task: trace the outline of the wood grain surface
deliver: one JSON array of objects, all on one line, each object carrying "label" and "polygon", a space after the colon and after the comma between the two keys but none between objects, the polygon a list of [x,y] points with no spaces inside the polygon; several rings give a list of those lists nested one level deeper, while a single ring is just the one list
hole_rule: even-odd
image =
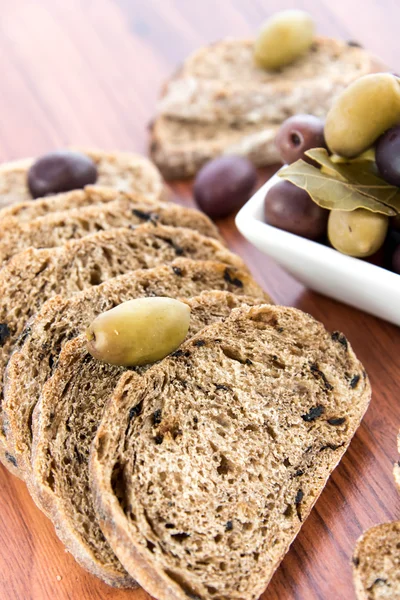
[{"label": "wood grain surface", "polygon": [[[146,151],[147,134],[146,125],[151,118],[161,83],[185,56],[200,45],[227,36],[245,36],[253,33],[266,16],[284,7],[304,8],[314,15],[320,33],[357,40],[377,54],[398,73],[400,66],[399,40],[400,6],[397,0],[282,1],[278,0],[9,0],[0,0],[0,160],[7,160],[35,154],[70,144],[111,149]],[[355,541],[364,529],[376,523],[400,517],[400,504],[392,480],[392,464],[396,459],[396,436],[400,423],[400,330],[380,320],[306,290],[267,258],[245,242],[235,229],[233,217],[219,223],[230,246],[247,260],[255,276],[279,303],[293,305],[311,313],[330,329],[344,330],[369,373],[374,393],[370,409],[342,462],[338,467],[262,598],[266,600],[354,600],[350,560]],[[52,525],[33,504],[24,485],[0,467],[0,600],[150,600],[146,592],[113,590],[83,571],[65,551],[55,535]],[[174,186],[177,202],[192,203],[189,186],[183,183]]]}]

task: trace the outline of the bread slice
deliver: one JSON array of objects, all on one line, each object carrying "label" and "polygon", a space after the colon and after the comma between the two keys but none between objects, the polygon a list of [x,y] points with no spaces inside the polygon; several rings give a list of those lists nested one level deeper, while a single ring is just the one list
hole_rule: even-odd
[{"label": "bread slice", "polygon": [[327,479],[347,448],[369,403],[370,386],[364,370],[344,336],[336,332],[331,335],[313,318],[295,308],[265,306],[236,308],[224,322],[211,325],[182,345],[179,352],[152,368],[140,379],[134,372],[123,375],[103,418],[92,448],[91,473],[98,518],[105,535],[123,565],[147,592],[159,600],[215,599],[222,600],[256,600],[261,594],[321,492]]},{"label": "bread slice", "polygon": [[[29,318],[49,299],[59,294],[66,298],[89,287],[96,286],[109,279],[136,269],[149,268],[171,263],[179,256],[199,260],[216,260],[241,269],[246,269],[242,259],[229,251],[216,240],[202,235],[191,229],[169,227],[150,223],[131,229],[112,229],[69,242],[65,245],[49,249],[38,249],[30,248],[14,256],[0,271],[0,327],[3,332],[0,347],[0,380],[3,380],[4,370],[16,342]],[[0,437],[0,459],[14,474],[18,475],[18,471],[11,453],[5,454],[7,450],[3,431]],[[3,394],[0,387],[0,408]],[[0,410],[0,425],[2,421],[2,415]]]},{"label": "bread slice", "polygon": [[165,118],[161,116],[155,122],[152,128],[150,154],[167,180],[173,180],[193,177],[206,162],[223,154],[233,154],[247,157],[251,161],[258,167],[279,163],[279,155],[274,143],[275,137],[279,126],[274,124],[268,127],[251,124],[244,128],[236,129],[226,125],[191,123]]},{"label": "bread slice", "polygon": [[[89,185],[82,190],[81,189],[42,198],[36,200],[17,203],[0,209],[0,222],[4,222],[18,224],[31,221],[39,217],[45,216],[51,213],[103,204],[117,200],[126,198],[127,194],[118,190],[109,188],[102,188],[97,186]],[[165,195],[163,193],[158,199],[154,194],[142,194],[148,204],[152,202],[165,199]]]},{"label": "bread slice", "polygon": [[[108,187],[123,191],[144,194],[158,200],[164,189],[163,181],[156,167],[146,158],[137,154],[121,152],[107,152],[96,150],[81,150],[96,163],[98,171],[98,177],[95,188]],[[11,162],[3,163],[0,167],[0,208],[17,203],[33,201],[27,183],[27,177],[28,171],[35,159],[29,158]]]},{"label": "bread slice", "polygon": [[[382,599],[395,600],[400,600],[400,521],[395,521],[374,526],[368,530],[358,539],[353,556],[353,579],[358,600],[378,600]],[[394,469],[395,482],[400,492],[400,462],[395,464]],[[400,433],[397,439],[399,454],[400,452]]]},{"label": "bread slice", "polygon": [[14,219],[6,220],[1,223],[0,251],[0,265],[14,255],[29,247],[40,248],[51,248],[63,245],[71,239],[78,239],[97,232],[122,227],[127,227],[151,221],[169,225],[185,227],[196,230],[203,234],[221,240],[217,228],[208,217],[199,211],[183,207],[173,203],[152,202],[148,203],[143,196],[126,196],[125,198],[104,204],[57,212],[37,218],[30,222],[16,224]]},{"label": "bread slice", "polygon": [[[37,503],[55,523],[58,534],[69,550],[86,569],[110,583],[109,564],[115,568],[119,563],[105,539],[97,522],[89,486],[88,462],[90,447],[106,401],[111,396],[120,376],[127,369],[102,363],[91,357],[86,348],[86,340],[83,335],[65,344],[52,377],[45,385],[34,415],[33,471],[30,487]],[[207,325],[227,317],[233,308],[246,304],[256,304],[260,299],[243,296],[236,296],[228,292],[203,292],[200,296],[183,301],[187,303],[191,310],[189,337]],[[137,371],[144,372],[145,366]]]},{"label": "bread slice", "polygon": [[382,524],[371,528],[361,536],[357,543],[353,557],[353,577],[358,600],[400,600],[400,521]]},{"label": "bread slice", "polygon": [[308,53],[278,72],[265,70],[256,66],[253,59],[253,40],[228,38],[199,50],[187,59],[182,67],[164,87],[152,128],[150,142],[150,154],[167,180],[191,176],[208,160],[224,153],[233,153],[246,156],[258,166],[280,162],[274,139],[278,128],[285,119],[297,113],[309,113],[324,118],[335,96],[357,77],[381,69],[382,65],[362,48],[342,41],[326,38],[318,38]]},{"label": "bread slice", "polygon": [[206,290],[216,290],[229,291],[235,294],[269,298],[260,288],[246,271],[229,267],[222,263],[210,261],[195,261],[188,259],[178,259],[170,265],[157,267],[151,269],[133,271],[110,280],[68,298],[57,296],[46,302],[25,329],[9,362],[5,373],[4,424],[9,450],[23,474],[30,472],[31,426],[32,412],[39,398],[43,385],[55,369],[59,353],[65,342],[84,332],[86,328],[97,315],[129,299],[147,296],[161,296],[188,297],[197,295]]},{"label": "bread slice", "polygon": [[[400,493],[400,460],[395,463],[393,473],[396,485]],[[399,454],[400,456],[400,431],[397,437],[397,445]]]}]

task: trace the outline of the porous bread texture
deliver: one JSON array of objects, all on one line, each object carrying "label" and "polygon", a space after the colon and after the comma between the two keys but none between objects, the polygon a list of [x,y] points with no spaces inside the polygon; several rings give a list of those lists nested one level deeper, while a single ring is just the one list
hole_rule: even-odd
[{"label": "porous bread texture", "polygon": [[284,307],[261,306],[235,309],[224,322],[209,326],[183,345],[180,352],[152,368],[140,379],[134,372],[123,375],[105,412],[92,447],[91,464],[92,485],[99,522],[108,541],[124,566],[147,592],[159,600],[256,600],[260,596],[351,440],[369,403],[370,386],[364,370],[344,336],[336,332],[330,335],[321,324],[299,310]]},{"label": "porous bread texture", "polygon": [[229,126],[210,124],[205,125],[197,123],[183,124],[176,120],[159,117],[154,124],[152,130],[150,153],[167,180],[171,180],[192,177],[208,161],[222,154],[232,154],[246,157],[259,167],[280,162],[279,155],[274,142],[279,126],[261,127],[253,124],[246,126],[245,133]]},{"label": "porous bread texture", "polygon": [[371,528],[360,537],[357,543],[353,557],[353,577],[358,600],[400,600],[400,521],[382,524]]},{"label": "porous bread texture", "polygon": [[[125,198],[127,194],[118,190],[107,188],[103,188],[92,185],[88,185],[83,189],[75,190],[29,201],[22,202],[5,207],[0,210],[0,222],[7,222],[7,224],[28,222],[36,218],[47,215],[51,213],[102,204]],[[146,204],[163,199],[157,198],[150,194],[145,194]]]},{"label": "porous bread texture", "polygon": [[[108,187],[127,192],[144,194],[150,198],[157,199],[163,194],[164,186],[162,178],[156,167],[146,158],[137,154],[124,152],[106,152],[98,150],[80,150],[94,161],[98,170],[98,177],[95,188]],[[28,158],[11,162],[7,162],[0,165],[0,208],[9,205],[20,203],[30,203],[32,197],[27,185],[27,172],[36,159]]]},{"label": "porous bread texture", "polygon": [[382,64],[362,48],[329,38],[317,38],[310,51],[293,63],[278,71],[269,71],[256,66],[253,56],[253,40],[228,38],[199,50],[187,59],[181,69],[165,84],[157,109],[157,114],[151,130],[150,149],[151,156],[167,179],[191,176],[208,160],[225,153],[245,155],[259,167],[281,161],[274,140],[277,130],[283,121],[294,114],[307,113],[324,118],[336,96],[351,82],[359,76],[382,69]]},{"label": "porous bread texture", "polygon": [[59,353],[65,342],[84,332],[97,315],[125,301],[139,297],[158,296],[188,297],[197,295],[206,290],[216,290],[229,291],[238,295],[249,295],[269,300],[268,296],[245,270],[236,269],[219,262],[207,261],[195,261],[188,259],[178,259],[170,265],[157,267],[152,269],[132,271],[67,298],[56,296],[45,303],[26,327],[8,363],[5,375],[4,398],[3,402],[4,424],[9,450],[15,458],[24,477],[31,472],[30,458],[31,438],[31,415],[40,395],[43,384],[51,375],[56,365]]},{"label": "porous bread texture", "polygon": [[[88,462],[91,443],[101,418],[105,403],[112,394],[120,376],[126,369],[97,361],[87,352],[85,336],[80,336],[65,344],[52,377],[45,385],[33,416],[32,475],[29,486],[39,507],[47,513],[54,523],[58,534],[69,550],[86,569],[109,581],[109,564],[114,565],[114,569],[118,568],[119,563],[105,539],[96,519],[89,484]],[[227,317],[232,309],[244,304],[256,304],[260,299],[223,292],[204,292],[198,297],[181,300],[187,303],[191,311],[189,337],[207,325]],[[146,366],[136,370],[143,373]]]},{"label": "porous bread texture", "polygon": [[[202,235],[191,229],[163,226],[150,223],[133,229],[112,229],[71,241],[65,245],[49,249],[38,249],[30,248],[12,257],[0,271],[0,327],[2,332],[0,344],[0,377],[2,382],[6,365],[16,342],[29,318],[49,299],[59,294],[66,298],[89,287],[97,286],[107,280],[137,269],[149,268],[173,262],[178,256],[199,260],[216,260],[246,270],[245,265],[240,257],[232,253],[216,240]],[[4,432],[1,426],[0,441],[0,459],[14,474],[19,475],[15,459],[8,450]],[[0,425],[2,421],[1,407],[3,392],[0,388]]]},{"label": "porous bread texture", "polygon": [[29,247],[40,248],[50,248],[60,246],[72,239],[79,239],[91,234],[115,228],[126,227],[142,224],[149,221],[166,225],[185,227],[196,230],[205,235],[221,240],[220,236],[216,227],[206,215],[197,210],[183,207],[173,203],[152,202],[147,204],[145,197],[132,195],[104,204],[57,212],[37,218],[30,222],[16,223],[14,219],[4,220],[1,224],[0,251],[0,265],[19,252]]},{"label": "porous bread texture", "polygon": [[349,80],[356,75],[369,69],[372,63],[380,62],[364,49],[354,43],[332,38],[317,36],[309,52],[301,56],[297,60],[278,71],[264,69],[257,66],[253,58],[254,39],[241,39],[228,37],[197,50],[187,58],[177,76],[192,76],[202,80],[213,80],[226,82],[245,81],[248,85],[252,83],[262,84],[278,82],[291,82],[295,85],[304,84],[304,80],[323,79],[329,75],[333,80],[345,78]]}]

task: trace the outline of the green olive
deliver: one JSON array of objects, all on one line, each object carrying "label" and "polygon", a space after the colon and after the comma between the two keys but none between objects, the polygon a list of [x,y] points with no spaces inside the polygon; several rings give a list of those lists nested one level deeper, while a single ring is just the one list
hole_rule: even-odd
[{"label": "green olive", "polygon": [[339,164],[356,163],[362,162],[373,163],[375,162],[375,149],[376,148],[372,147],[360,154],[356,157],[352,159],[348,159],[333,153],[330,157],[331,162]]},{"label": "green olive", "polygon": [[331,243],[334,248],[342,253],[355,257],[366,257],[370,256],[380,249],[384,242],[387,233],[389,221],[388,217],[382,214],[372,212],[361,208],[353,211],[343,211],[337,210],[331,211],[328,221],[328,236]]},{"label": "green olive", "polygon": [[381,134],[394,125],[400,123],[400,82],[397,77],[389,73],[379,73],[364,76],[358,79],[347,87],[338,97],[329,111],[325,123],[325,140],[330,150],[334,153],[347,158],[352,158],[358,156],[372,146]]},{"label": "green olive", "polygon": [[254,58],[257,65],[264,68],[274,70],[291,63],[309,49],[314,39],[314,35],[315,25],[310,15],[304,11],[298,10],[285,10],[274,15],[265,22],[262,27],[255,42],[254,51]]},{"label": "green olive", "polygon": [[136,366],[152,363],[163,358],[178,348],[185,338],[188,332],[190,319],[190,308],[185,304],[175,299],[164,297],[150,297],[137,299],[125,302],[112,309],[101,314],[93,321],[86,333],[89,352],[97,359],[114,365],[125,366]]}]

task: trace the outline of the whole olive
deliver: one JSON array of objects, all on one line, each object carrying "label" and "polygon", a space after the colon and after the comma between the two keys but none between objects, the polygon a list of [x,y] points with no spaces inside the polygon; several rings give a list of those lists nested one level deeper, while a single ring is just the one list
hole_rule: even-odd
[{"label": "whole olive", "polygon": [[266,222],[271,225],[309,239],[316,240],[325,234],[329,212],[313,202],[308,193],[287,181],[282,181],[269,189],[266,195],[264,203],[264,213]]},{"label": "whole olive", "polygon": [[263,24],[255,42],[254,49],[254,57],[256,64],[264,68],[274,70],[291,63],[309,49],[313,41],[314,37],[315,26],[312,17],[307,13],[301,10],[286,10],[277,13],[272,16]]},{"label": "whole olive", "polygon": [[398,231],[389,226],[389,229],[385,241],[383,248],[384,250],[384,267],[390,270],[393,270],[392,264],[393,260],[393,256],[398,246],[400,246],[400,231]]},{"label": "whole olive", "polygon": [[398,215],[396,216],[391,218],[390,221],[390,225],[393,230],[398,231],[400,232],[400,215]]},{"label": "whole olive", "polygon": [[112,364],[122,366],[134,366],[152,363],[163,358],[176,349],[184,340],[188,332],[190,320],[190,310],[187,304],[169,297],[149,297],[127,301],[99,315],[92,323],[86,333],[88,350],[96,359]]},{"label": "whole olive", "polygon": [[400,243],[395,250],[392,257],[392,268],[395,273],[400,274]]},{"label": "whole olive", "polygon": [[255,168],[249,160],[243,157],[234,155],[224,155],[205,164],[197,175],[194,184],[194,197],[200,208],[209,216],[213,218],[219,218],[224,217],[237,210],[248,200],[254,188],[257,178],[257,173]]},{"label": "whole olive", "polygon": [[95,183],[97,179],[97,168],[94,162],[86,155],[80,152],[65,150],[58,150],[44,155],[35,161],[28,171],[28,186],[33,197],[36,198],[82,188],[86,185]]},{"label": "whole olive", "polygon": [[281,157],[283,163],[291,164],[300,158],[308,162],[313,163],[313,161],[304,154],[308,149],[322,147],[326,148],[326,144],[324,136],[324,122],[320,119],[312,115],[302,114],[291,117],[284,122],[280,128],[275,139],[275,142]]},{"label": "whole olive", "polygon": [[328,147],[332,152],[344,157],[352,158],[357,156],[369,148],[386,130],[400,122],[400,80],[390,73],[378,73],[361,77],[349,85],[338,97],[327,114],[325,125],[325,137]]},{"label": "whole olive", "polygon": [[328,237],[333,247],[342,253],[355,257],[367,257],[372,255],[380,249],[384,243],[388,228],[388,217],[382,214],[372,212],[361,208],[353,211],[345,211],[337,210],[331,211],[328,221]]},{"label": "whole olive", "polygon": [[395,186],[400,186],[400,125],[397,125],[386,132],[378,139],[375,154],[376,162],[380,175],[389,183]]}]

